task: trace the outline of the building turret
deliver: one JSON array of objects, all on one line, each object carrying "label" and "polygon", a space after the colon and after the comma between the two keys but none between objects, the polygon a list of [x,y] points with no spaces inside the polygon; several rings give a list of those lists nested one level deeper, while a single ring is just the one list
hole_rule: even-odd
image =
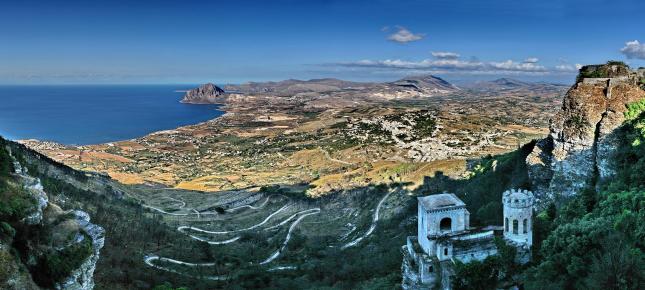
[{"label": "building turret", "polygon": [[516,190],[512,189],[503,193],[502,201],[503,203],[504,229],[504,238],[509,241],[513,242],[517,244],[531,246],[532,244],[532,221],[533,207],[535,200],[532,192],[527,190]]}]

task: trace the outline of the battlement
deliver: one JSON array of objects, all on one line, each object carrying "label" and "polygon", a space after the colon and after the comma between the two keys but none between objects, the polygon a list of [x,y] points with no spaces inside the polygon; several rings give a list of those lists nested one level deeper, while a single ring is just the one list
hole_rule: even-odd
[{"label": "battlement", "polygon": [[517,189],[511,189],[504,192],[503,195],[502,201],[504,205],[513,208],[524,208],[533,207],[535,200],[534,195],[531,191],[527,190]]}]

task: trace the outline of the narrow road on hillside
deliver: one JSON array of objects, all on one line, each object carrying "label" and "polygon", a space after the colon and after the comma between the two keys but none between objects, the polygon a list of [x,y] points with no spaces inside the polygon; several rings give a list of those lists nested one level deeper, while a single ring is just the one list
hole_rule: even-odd
[{"label": "narrow road on hillside", "polygon": [[[202,215],[217,215],[217,212],[200,212],[192,208],[188,209],[193,212],[189,213],[180,213],[168,212],[160,208],[144,204],[141,206],[158,212],[164,214],[174,216],[183,216],[196,215],[199,217]],[[227,212],[237,211],[238,209],[247,208],[255,210],[263,208],[269,201],[273,196],[282,196],[275,194],[269,196],[261,205],[257,206],[248,205],[244,205],[229,209],[226,209]],[[165,197],[167,198],[182,204],[178,208],[179,210],[183,209],[187,205],[184,201],[172,198],[173,197]]]},{"label": "narrow road on hillside", "polygon": [[165,267],[159,266],[154,264],[153,261],[161,261],[170,263],[178,265],[193,267],[205,267],[214,266],[216,263],[190,263],[163,257],[155,256],[148,256],[144,258],[144,262],[149,266],[161,270],[174,273],[176,274],[194,278],[203,278],[216,281],[226,280],[226,276],[195,276],[184,273]]},{"label": "narrow road on hillside", "polygon": [[376,227],[379,219],[379,213],[382,206],[385,201],[394,190],[389,190],[388,192],[379,202],[374,213],[372,223],[370,227],[367,232],[358,238],[348,243],[341,247],[341,249],[344,249],[355,246],[368,236],[372,234]]},{"label": "narrow road on hillside", "polygon": [[294,222],[290,227],[288,231],[287,235],[280,249],[273,253],[272,255],[262,262],[258,264],[263,265],[271,262],[277,258],[278,258],[280,254],[284,251],[291,237],[292,232],[295,228],[301,221],[301,220],[310,215],[317,214],[320,212],[320,208],[316,208],[308,210],[307,210],[300,212],[301,216],[297,219]]},{"label": "narrow road on hillside", "polygon": [[261,222],[257,224],[247,228],[235,230],[227,231],[211,231],[191,226],[181,226],[176,229],[184,234],[186,229],[187,230],[195,231],[203,233],[212,234],[226,234],[247,231],[259,227],[265,224],[274,216],[278,214],[286,209],[292,205],[288,204],[279,209],[272,213],[266,218]]}]

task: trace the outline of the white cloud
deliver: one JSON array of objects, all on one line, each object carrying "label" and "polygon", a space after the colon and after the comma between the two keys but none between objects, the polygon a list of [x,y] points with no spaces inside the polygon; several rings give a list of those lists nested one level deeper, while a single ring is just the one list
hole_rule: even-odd
[{"label": "white cloud", "polygon": [[571,64],[564,63],[555,66],[555,70],[561,72],[576,72],[582,68],[582,65],[580,64],[571,65]]},{"label": "white cloud", "polygon": [[536,63],[540,60],[539,59],[534,57],[530,57],[526,59],[523,61],[526,63]]},{"label": "white cloud", "polygon": [[632,59],[636,58],[637,59],[645,59],[645,44],[641,44],[638,40],[633,40],[635,41],[630,41],[626,42],[624,47],[620,50],[627,58]]},{"label": "white cloud", "polygon": [[388,36],[388,40],[393,41],[399,43],[406,43],[420,40],[426,36],[424,34],[416,33],[418,34],[413,33],[409,30],[404,27],[400,26],[397,26],[398,31],[395,33]]},{"label": "white cloud", "polygon": [[453,52],[431,52],[432,56],[438,59],[457,59],[461,56],[457,53]]},{"label": "white cloud", "polygon": [[456,59],[440,59],[434,60],[430,59],[426,59],[419,61],[406,61],[397,59],[377,60],[363,60],[355,62],[343,63],[339,63],[335,65],[346,67],[380,68],[384,69],[415,70],[454,72],[483,73],[496,72],[544,73],[549,71],[546,67],[533,63],[517,62],[510,60],[499,62],[483,62],[475,60],[467,61]]}]

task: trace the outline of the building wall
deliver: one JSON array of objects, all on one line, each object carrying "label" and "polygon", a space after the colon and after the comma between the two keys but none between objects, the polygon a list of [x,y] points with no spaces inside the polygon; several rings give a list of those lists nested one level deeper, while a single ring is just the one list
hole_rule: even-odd
[{"label": "building wall", "polygon": [[[523,244],[532,245],[532,232],[533,228],[532,221],[532,207],[513,207],[508,203],[504,201],[504,239],[510,240],[514,242]],[[513,223],[514,219],[518,221],[517,234],[513,231]],[[524,220],[526,220],[526,233],[524,233]]]},{"label": "building wall", "polygon": [[450,232],[457,232],[466,230],[468,226],[469,220],[469,214],[465,208],[461,208],[459,209],[448,210],[442,211],[432,211],[428,213],[428,231],[427,229],[429,235],[438,235],[443,234],[440,228],[440,223],[442,219],[447,218],[451,218],[451,228]]},{"label": "building wall", "polygon": [[418,231],[417,235],[418,237],[418,241],[422,249],[427,253],[432,253],[433,248],[430,241],[428,239],[428,234],[427,219],[428,221],[427,213],[419,203],[418,208]]}]

